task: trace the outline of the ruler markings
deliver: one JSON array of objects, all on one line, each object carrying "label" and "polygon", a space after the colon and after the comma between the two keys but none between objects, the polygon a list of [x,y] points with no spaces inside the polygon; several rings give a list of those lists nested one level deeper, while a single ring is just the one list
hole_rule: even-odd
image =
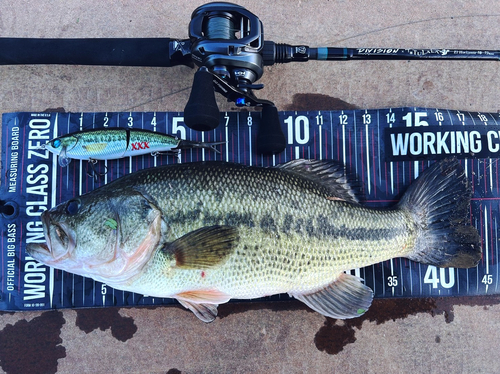
[{"label": "ruler markings", "polygon": [[[57,190],[55,187],[57,184],[57,169],[58,171],[57,162],[57,156],[52,154],[52,191],[50,207],[56,206]],[[50,267],[49,270],[49,304],[52,309],[53,306],[55,284],[54,273],[54,269]],[[56,114],[53,125],[53,138],[56,138],[58,135],[58,126],[59,114]]]},{"label": "ruler markings", "polygon": [[[256,131],[251,128],[258,125],[259,118],[252,113],[229,113],[229,125],[201,136],[202,141],[227,141],[225,153],[218,157],[205,150],[201,151],[201,160],[218,159],[256,164],[256,159],[263,165],[273,165],[298,157],[327,159],[336,154],[349,169],[359,175],[366,188],[369,205],[386,206],[431,163],[422,161],[393,162],[384,160],[383,144],[383,129],[401,125],[401,122],[391,122],[391,113],[398,119],[412,108],[399,111],[388,110],[372,111],[335,111],[307,112],[308,119],[313,120],[317,112],[316,126],[309,126],[312,132],[310,143],[290,146],[284,154],[265,158],[254,155]],[[498,248],[498,223],[499,199],[498,160],[477,160],[463,160],[464,168],[473,181],[474,195],[471,211],[475,225],[482,231],[485,243],[483,267],[479,269],[455,270],[456,291],[471,294],[484,289],[489,293],[498,292],[499,287]],[[414,296],[435,294],[433,288],[422,280],[427,267],[401,258],[362,269],[352,269],[355,275],[363,278],[378,296],[386,295],[387,283],[386,274],[398,280],[397,286],[389,287],[392,291],[387,295],[402,296]],[[102,182],[96,183],[85,177],[85,162],[74,162],[64,170],[52,161],[52,185],[59,185],[58,180],[65,180],[66,189],[52,189],[52,204],[59,203],[75,192],[84,193],[123,175],[148,166],[175,162],[169,155],[163,159],[144,156],[139,160],[130,158],[124,163],[117,160]],[[460,124],[464,126],[482,126],[484,122],[478,120],[473,113],[434,109],[429,112],[429,123],[435,119],[440,126]],[[72,275],[52,271],[52,281],[60,283],[60,287],[53,286],[52,294],[61,298],[52,300],[53,304],[61,303],[65,307],[75,303],[73,291],[72,300],[65,300],[65,279],[73,278],[67,286],[85,288],[86,281]],[[84,113],[74,114],[57,114],[57,123],[65,123],[67,132],[79,122],[79,128],[100,127],[102,115]],[[113,290],[111,299],[102,294],[102,303],[109,305],[108,300],[115,300],[112,304],[123,305],[167,302],[160,299],[146,298],[123,292]],[[87,292],[82,293],[82,304],[96,302],[95,296],[101,294],[99,283],[91,281],[87,285],[93,289],[92,298],[86,299]],[[155,126],[154,131],[166,132],[170,122],[169,114],[159,112],[152,115],[166,119]],[[124,118],[137,116],[130,113],[106,113],[111,119],[110,124],[120,127],[120,115]],[[149,126],[149,114],[141,113],[135,120],[134,125],[144,128]],[[182,156],[184,162],[196,161],[200,152],[185,151]],[[481,288],[483,275],[495,276],[493,281]],[[446,295],[456,292],[439,286],[436,293]],[[495,115],[488,115],[489,126],[498,125]],[[248,131],[240,132],[240,123],[244,117]],[[70,180],[76,176],[78,183],[71,185]],[[201,135],[197,133],[189,131],[189,137]],[[54,123],[54,132],[61,128]],[[438,118],[441,113],[445,114],[442,121]],[[373,121],[368,125],[368,114]],[[381,122],[387,117],[387,124]],[[413,111],[423,111],[420,107]],[[324,122],[319,122],[320,115]],[[107,161],[102,168],[107,168]],[[303,114],[295,112],[295,116]],[[382,284],[379,290],[380,279]]]},{"label": "ruler markings", "polygon": [[500,266],[498,266],[499,250],[498,225],[498,219],[499,218],[495,217],[494,222],[495,222],[494,226],[495,228],[494,232],[495,236],[495,257],[497,264],[496,268],[495,287],[495,291],[498,292],[499,290],[498,284],[499,280],[499,271]]}]

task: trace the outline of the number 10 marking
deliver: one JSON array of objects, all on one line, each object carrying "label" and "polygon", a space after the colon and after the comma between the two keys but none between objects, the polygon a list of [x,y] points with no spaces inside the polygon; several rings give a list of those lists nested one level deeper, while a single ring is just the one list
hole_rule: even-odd
[{"label": "number 10 marking", "polygon": [[296,117],[294,122],[292,115],[288,117],[283,121],[287,124],[288,134],[288,144],[292,144],[296,143],[301,144],[306,144],[310,141],[309,121],[308,117],[301,115]]}]

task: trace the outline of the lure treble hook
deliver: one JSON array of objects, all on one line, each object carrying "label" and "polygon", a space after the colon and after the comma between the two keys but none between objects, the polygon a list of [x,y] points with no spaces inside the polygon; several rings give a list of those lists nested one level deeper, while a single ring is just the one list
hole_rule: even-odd
[{"label": "lure treble hook", "polygon": [[98,160],[93,159],[89,159],[88,162],[86,175],[94,179],[95,182],[98,182],[100,178],[103,178],[107,173],[108,168],[105,164],[104,167],[104,172],[99,172],[96,167]]}]

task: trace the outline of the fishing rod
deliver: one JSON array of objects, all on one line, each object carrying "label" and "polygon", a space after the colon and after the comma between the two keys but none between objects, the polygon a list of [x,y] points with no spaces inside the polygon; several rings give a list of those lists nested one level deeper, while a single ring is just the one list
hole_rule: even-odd
[{"label": "fishing rod", "polygon": [[195,74],[190,96],[184,111],[184,122],[189,128],[199,131],[214,130],[220,124],[220,114],[215,97],[216,91],[240,107],[260,107],[263,126],[258,130],[256,150],[260,153],[279,153],[285,148],[286,140],[281,128],[277,109],[273,102],[257,98],[254,92],[265,87],[256,83],[263,75],[264,67],[280,63],[303,62],[310,60],[336,61],[351,60],[435,60],[439,59],[470,60],[500,60],[500,50],[424,49],[311,47],[304,45],[290,45],[264,40],[263,24],[257,16],[242,6],[224,2],[213,2],[201,6],[193,11],[189,25],[189,39],[157,38],[40,39],[20,38],[0,38],[0,65],[29,64],[57,64],[166,67],[181,65],[199,68]]}]

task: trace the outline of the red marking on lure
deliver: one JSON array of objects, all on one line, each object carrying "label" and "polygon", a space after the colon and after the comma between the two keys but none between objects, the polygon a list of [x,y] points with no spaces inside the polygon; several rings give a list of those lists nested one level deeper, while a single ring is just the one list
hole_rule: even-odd
[{"label": "red marking on lure", "polygon": [[145,141],[146,142],[139,142],[131,143],[132,149],[133,150],[149,149],[149,142]]},{"label": "red marking on lure", "polygon": [[201,273],[201,277],[204,278],[205,277],[205,273],[203,270]]}]

